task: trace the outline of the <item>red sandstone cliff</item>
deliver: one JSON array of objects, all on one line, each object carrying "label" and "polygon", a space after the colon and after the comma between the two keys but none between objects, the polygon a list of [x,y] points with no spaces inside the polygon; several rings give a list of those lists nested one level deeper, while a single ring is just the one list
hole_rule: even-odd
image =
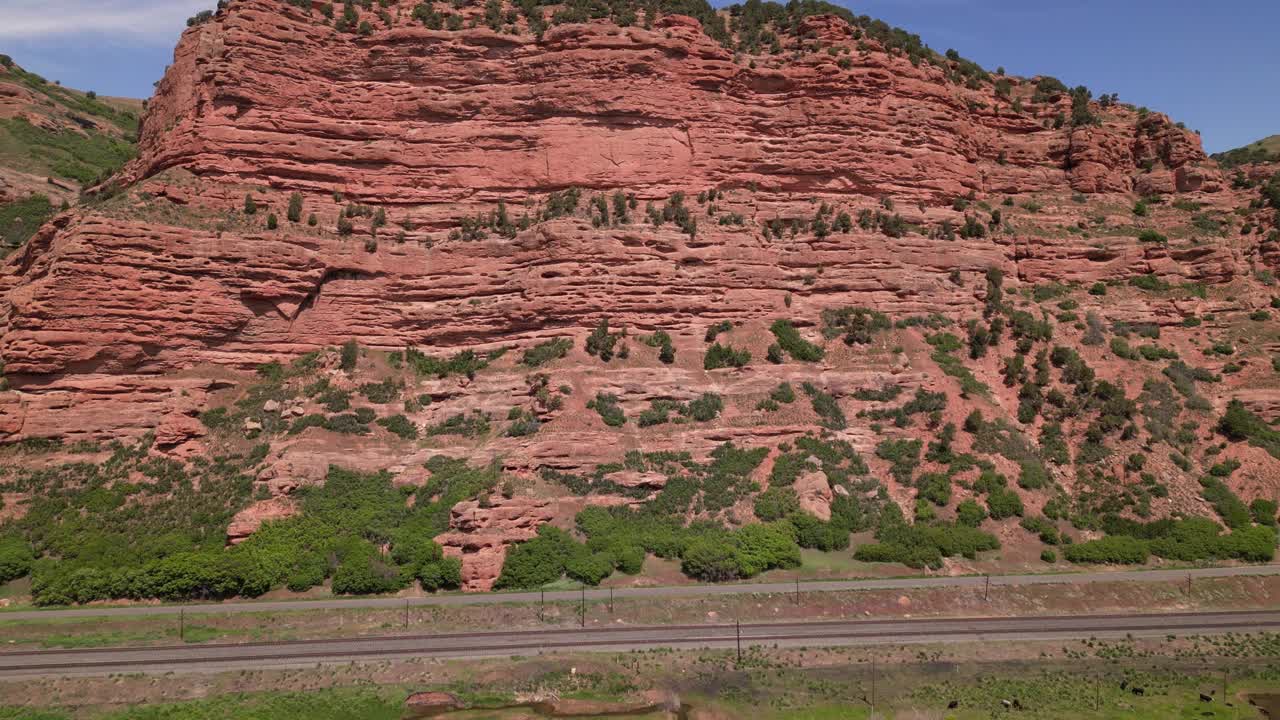
[{"label": "red sandstone cliff", "polygon": [[[304,455],[316,466],[262,479],[279,496],[318,478],[328,460],[365,468],[414,467],[438,451],[504,460],[509,469],[590,469],[636,447],[706,451],[724,441],[782,442],[817,427],[813,415],[765,418],[750,408],[778,382],[820,378],[854,414],[853,390],[894,381],[960,395],[956,381],[941,374],[916,330],[875,358],[834,353],[817,366],[755,364],[739,371],[702,370],[703,330],[721,319],[741,324],[735,341],[764,359],[770,321],[783,316],[814,324],[823,310],[858,304],[900,317],[937,313],[960,322],[981,313],[989,268],[1002,270],[1012,291],[1042,282],[1087,283],[1152,275],[1169,283],[1240,288],[1208,299],[1155,297],[1120,289],[1083,307],[1109,321],[1150,321],[1177,333],[1185,316],[1240,313],[1264,306],[1268,294],[1249,279],[1277,259],[1264,214],[1248,214],[1249,232],[1182,232],[1192,213],[1167,204],[1136,220],[1132,208],[1139,195],[1170,195],[1220,213],[1248,206],[1256,191],[1227,183],[1193,134],[1159,114],[1092,101],[1099,123],[1072,126],[1070,94],[1034,101],[1034,81],[1008,77],[1008,95],[991,81],[960,85],[943,64],[914,63],[832,16],[808,17],[785,55],[734,56],[684,16],[661,17],[648,29],[600,21],[552,26],[545,34],[426,29],[398,2],[368,36],[340,32],[288,3],[234,0],[214,20],[185,32],[142,125],[139,158],[119,177],[117,194],[60,216],[0,267],[0,350],[12,390],[0,394],[0,438],[120,438],[158,429],[165,449],[201,443],[197,412],[244,384],[244,369],[357,339],[361,346],[389,351],[415,345],[432,354],[530,344],[557,335],[580,341],[601,316],[634,332],[667,331],[674,336],[680,360],[666,367],[646,355],[605,367],[576,350],[556,371],[574,390],[570,409],[535,437],[403,446],[384,436],[334,444],[318,427],[286,443],[276,468]],[[599,391],[616,393],[630,412],[657,398],[689,399],[707,388],[732,399],[723,419],[704,428],[620,433],[602,426],[584,404]],[[410,417],[425,424],[480,407],[498,414],[527,398],[526,370],[509,360],[473,380],[423,381],[436,403]],[[505,546],[554,516],[543,503],[517,501],[481,533],[455,521],[449,553],[476,553],[467,584],[485,588],[497,573]],[[459,219],[505,207],[513,219],[539,216],[553,192],[582,188],[581,211],[475,241],[458,238]],[[838,213],[898,215],[903,229],[871,225],[823,235],[806,228],[823,205]],[[646,223],[645,205],[661,206],[677,191],[700,216],[696,233]],[[635,197],[627,221],[593,222],[590,197],[618,192]],[[1256,363],[1212,398],[1217,405],[1269,380]],[[1096,349],[1085,349],[1093,363],[1140,388],[1143,377]],[[965,240],[946,233],[978,215],[988,232]],[[805,502],[820,514],[831,488],[806,482]],[[1208,326],[1175,339],[1187,357],[1210,336]],[[1011,414],[1019,399],[1003,387],[984,408]],[[841,433],[865,451],[874,444],[866,422]],[[1062,341],[1079,345],[1083,323],[1062,320]],[[1149,227],[1175,236],[1167,243],[1140,242],[1137,230]],[[975,371],[998,389],[1000,367],[990,358]],[[387,225],[373,228],[373,212],[347,212],[354,202],[385,213]],[[292,192],[304,201],[298,223],[286,218]],[[240,537],[262,519],[250,511],[236,527]],[[715,189],[714,213],[693,196]],[[264,518],[293,506],[266,500]],[[769,229],[804,221],[799,233]]]}]

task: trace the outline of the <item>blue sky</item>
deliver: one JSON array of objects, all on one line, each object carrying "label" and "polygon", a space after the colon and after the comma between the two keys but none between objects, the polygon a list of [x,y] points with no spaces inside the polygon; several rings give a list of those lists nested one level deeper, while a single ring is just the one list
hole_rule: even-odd
[{"label": "blue sky", "polygon": [[[1097,94],[1117,92],[1122,100],[1160,110],[1202,132],[1209,152],[1228,149],[1280,131],[1280,0],[867,0],[841,3],[858,14],[868,14],[917,33],[939,52],[951,47],[991,69],[1000,66],[1019,75],[1053,74],[1069,85],[1085,84]],[[23,66],[70,86],[106,94],[147,97],[172,57],[172,47],[190,14],[213,7],[215,0],[0,0],[0,52],[10,54]]]}]

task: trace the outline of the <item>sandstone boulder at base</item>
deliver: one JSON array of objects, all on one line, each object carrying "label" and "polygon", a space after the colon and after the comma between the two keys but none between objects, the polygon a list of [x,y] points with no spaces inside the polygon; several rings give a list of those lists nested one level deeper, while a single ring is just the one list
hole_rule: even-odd
[{"label": "sandstone boulder at base", "polygon": [[267,521],[282,519],[296,515],[299,510],[292,498],[284,497],[272,497],[255,503],[239,512],[234,516],[227,529],[227,543],[233,545],[242,542],[259,529]]},{"label": "sandstone boulder at base", "polygon": [[820,471],[803,473],[795,482],[794,489],[799,499],[800,509],[825,521],[830,520],[831,514],[830,506],[833,498],[833,493],[826,475]]}]

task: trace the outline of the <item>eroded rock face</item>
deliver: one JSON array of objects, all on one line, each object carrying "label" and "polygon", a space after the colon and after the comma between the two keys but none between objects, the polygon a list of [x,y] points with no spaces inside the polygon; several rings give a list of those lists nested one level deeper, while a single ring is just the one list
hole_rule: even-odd
[{"label": "eroded rock face", "polygon": [[507,550],[513,544],[526,541],[536,536],[538,527],[552,520],[555,515],[553,503],[547,500],[520,497],[498,499],[485,508],[477,501],[464,501],[454,506],[450,514],[450,531],[434,538],[448,556],[462,559],[462,586],[465,591],[490,590],[500,574]]},{"label": "eroded rock face", "polygon": [[[483,412],[496,419],[533,404],[529,368],[513,357],[548,337],[571,340],[573,351],[550,371],[569,390],[556,410],[540,407],[536,434],[492,433],[478,440],[444,434],[408,441],[378,429],[354,438],[315,428],[274,436],[266,468],[256,477],[271,497],[240,513],[228,534],[232,543],[294,508],[290,496],[337,465],[368,472],[392,467],[398,484],[422,486],[430,456],[461,457],[529,478],[542,469],[587,474],[634,451],[686,452],[701,460],[722,443],[771,448],[824,429],[806,398],[766,414],[759,405],[781,383],[818,385],[851,416],[872,406],[850,399],[857,390],[892,385],[962,395],[960,385],[935,364],[923,330],[909,329],[871,356],[827,337],[828,355],[820,363],[766,362],[773,319],[792,318],[813,341],[822,311],[862,305],[901,319],[935,314],[962,323],[983,313],[989,272],[1000,271],[1010,298],[1030,284],[1113,282],[1111,299],[1086,299],[1075,319],[1058,319],[1055,341],[1079,347],[1104,377],[1142,387],[1143,376],[1081,340],[1087,312],[1106,323],[1149,322],[1166,329],[1185,358],[1214,340],[1179,328],[1191,316],[1248,312],[1269,302],[1260,290],[1222,300],[1126,295],[1125,281],[1146,275],[1170,285],[1248,283],[1256,269],[1280,264],[1280,244],[1268,234],[1187,234],[1184,218],[1137,221],[1131,210],[1139,194],[1171,194],[1221,214],[1250,205],[1257,193],[1228,183],[1193,134],[1159,113],[1093,103],[1099,122],[1072,127],[1069,95],[1031,102],[1033,80],[1008,78],[1009,95],[952,82],[943,68],[886,50],[835,16],[808,17],[801,29],[834,51],[736,58],[684,16],[662,16],[648,29],[597,22],[552,26],[541,39],[480,28],[434,32],[410,20],[409,2],[390,2],[391,25],[366,36],[340,32],[290,4],[269,0],[235,0],[213,20],[185,32],[142,125],[139,156],[120,177],[119,195],[57,217],[0,265],[0,350],[10,390],[0,391],[0,439],[115,440],[155,434],[155,451],[186,458],[211,440],[198,413],[251,383],[254,366],[357,340],[362,348],[397,352],[410,345],[434,355],[513,348],[507,359],[474,376],[420,377],[393,403],[375,403],[425,430],[461,413]],[[462,562],[466,589],[491,588],[510,545],[532,538],[542,524],[569,520],[583,505],[636,503],[624,497],[538,499],[521,496],[455,505],[440,544]],[[712,422],[637,428],[633,420],[654,402],[688,403],[706,391],[726,398],[724,413]],[[945,420],[958,425],[976,404],[991,417],[1015,417],[1018,389],[1003,386],[995,350],[972,369],[995,392],[954,405]],[[629,333],[633,359],[605,364],[580,350],[593,324],[605,317]],[[736,327],[729,342],[754,354],[747,368],[705,370],[706,327],[726,319]],[[1270,418],[1279,411],[1252,369],[1226,379],[1214,403],[1239,395]],[[835,492],[822,473],[809,473],[795,483],[804,510],[826,519]],[[699,222],[695,232],[649,221],[677,192]],[[464,240],[460,219],[500,212],[514,223],[512,230]],[[600,393],[614,395],[633,423],[622,430],[605,426],[586,402]],[[832,435],[868,455],[883,435],[867,422],[852,422]],[[660,473],[624,469],[606,477],[621,488],[661,491],[668,478]],[[321,410],[318,400],[295,398],[262,409],[288,423]],[[660,330],[673,336],[678,359],[661,363],[637,336]],[[553,192],[582,188],[578,211],[542,219]],[[319,370],[335,389],[354,391],[363,381],[338,370],[332,352]],[[851,227],[819,233],[807,224],[826,209],[826,225],[845,212]],[[626,217],[597,218],[594,195],[609,205],[620,192]],[[1177,234],[1174,242],[1139,242],[1138,225]],[[241,441],[270,432],[253,417],[234,429]],[[304,208],[294,223],[285,214],[295,192]],[[905,506],[911,492],[896,486],[888,494]]]},{"label": "eroded rock face", "polygon": [[[1238,261],[1215,250],[1161,265],[1128,237],[1102,238],[1111,250],[1035,237],[948,243],[913,234],[899,239],[862,231],[800,242],[762,237],[758,222],[813,215],[810,198],[824,198],[853,212],[891,196],[907,221],[929,224],[960,216],[947,206],[958,196],[1046,192],[1131,192],[1146,163],[1158,162],[1171,179],[1150,190],[1219,189],[1220,176],[1193,135],[1160,116],[1113,107],[1100,127],[1046,129],[1043,122],[1070,105],[1066,97],[1018,114],[992,106],[990,92],[948,84],[939,68],[876,50],[852,54],[848,68],[824,52],[784,63],[739,64],[689,18],[664,17],[653,30],[599,23],[553,26],[541,41],[483,30],[431,31],[405,19],[366,38],[336,32],[309,14],[266,0],[246,0],[184,35],[143,124],[140,158],[125,173],[163,204],[224,209],[240,203],[242,183],[263,189],[260,215],[282,212],[288,191],[300,191],[328,228],[346,201],[376,203],[407,228],[403,245],[384,236],[376,252],[326,233],[209,231],[88,214],[60,218],[0,271],[9,311],[0,347],[14,378],[86,373],[166,372],[208,362],[242,367],[356,337],[371,347],[448,346],[533,338],[549,327],[580,327],[605,313],[640,328],[726,317],[745,319],[776,312],[790,293],[808,313],[857,298],[886,311],[957,313],[974,301],[971,292],[944,279],[1002,266],[1011,277],[1090,279],[1148,272],[1223,282],[1239,271]],[[601,230],[580,219],[545,223],[507,240],[453,243],[443,239],[459,217],[504,199],[512,209],[557,187],[621,190],[658,203],[679,189],[752,186],[753,192],[729,193],[721,208],[752,220],[743,227],[706,224],[693,239],[672,228],[623,227]],[[835,46],[855,43],[844,20],[824,15],[805,22]],[[199,191],[150,178],[168,168],[199,176]]]}]

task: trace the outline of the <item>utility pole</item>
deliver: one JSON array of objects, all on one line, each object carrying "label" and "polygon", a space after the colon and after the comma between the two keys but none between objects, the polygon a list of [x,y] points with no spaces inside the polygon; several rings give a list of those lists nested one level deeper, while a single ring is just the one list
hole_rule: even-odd
[{"label": "utility pole", "polygon": [[797,606],[800,604],[800,594],[799,581],[797,577],[795,580],[795,602]]},{"label": "utility pole", "polygon": [[737,662],[739,666],[741,666],[742,660],[741,631],[740,618],[735,619],[737,654]]},{"label": "utility pole", "polygon": [[406,597],[404,608],[404,628],[407,630],[409,626],[409,601]]},{"label": "utility pole", "polygon": [[984,594],[984,603],[989,601],[990,575],[988,573],[985,577]]},{"label": "utility pole", "polygon": [[1190,597],[1192,593],[1192,576],[1190,572],[1188,572],[1187,577],[1187,596]]},{"label": "utility pole", "polygon": [[609,609],[610,615],[614,615],[614,591],[613,587],[609,587]]},{"label": "utility pole", "polygon": [[185,641],[185,608],[180,608],[180,641]]},{"label": "utility pole", "polygon": [[581,622],[580,620],[581,627],[585,628],[585,583],[581,587],[581,599],[580,612]]},{"label": "utility pole", "polygon": [[540,587],[540,599],[539,618],[540,622],[545,622],[545,589]]}]

